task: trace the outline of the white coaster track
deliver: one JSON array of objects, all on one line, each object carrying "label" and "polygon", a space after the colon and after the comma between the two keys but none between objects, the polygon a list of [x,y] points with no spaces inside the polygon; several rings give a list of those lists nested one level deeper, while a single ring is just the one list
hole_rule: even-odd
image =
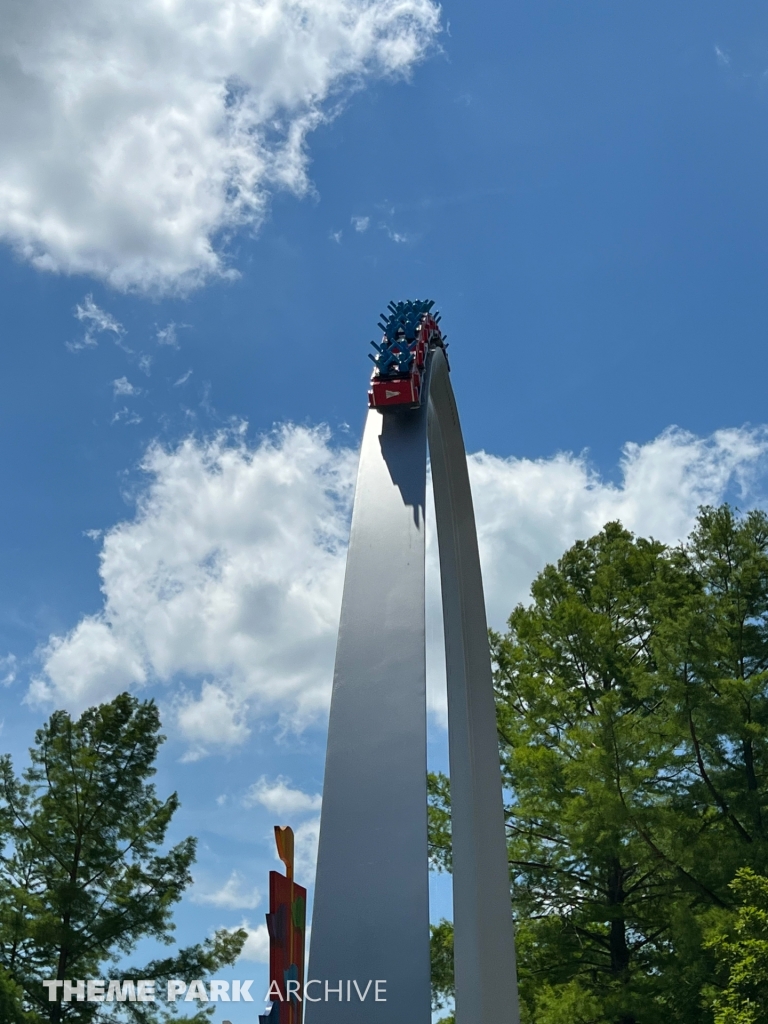
[{"label": "white coaster track", "polygon": [[[475,524],[463,439],[443,349],[433,349],[423,384],[430,397],[417,408],[370,409],[361,449],[345,581],[330,714],[308,978],[321,980],[308,994],[322,1001],[305,1003],[307,1024],[427,1024],[431,1021],[427,841],[424,578],[426,451],[429,442],[439,545],[446,652],[452,816],[456,997],[456,1024],[519,1024],[514,941],[490,658]],[[364,1002],[346,982],[355,980],[361,993],[369,981],[384,981],[375,1002],[373,984]]]}]

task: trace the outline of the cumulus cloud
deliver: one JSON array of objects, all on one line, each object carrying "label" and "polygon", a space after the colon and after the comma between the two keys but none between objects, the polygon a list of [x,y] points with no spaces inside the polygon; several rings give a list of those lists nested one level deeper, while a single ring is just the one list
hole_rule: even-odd
[{"label": "cumulus cloud", "polygon": [[261,901],[261,895],[257,887],[246,887],[242,878],[237,871],[233,871],[228,880],[218,889],[211,892],[193,891],[191,898],[193,902],[211,905],[232,910],[242,910],[253,909],[258,906]]},{"label": "cumulus cloud", "polygon": [[44,672],[32,685],[28,699],[79,708],[150,680],[169,681],[178,676],[201,682],[199,696],[186,689],[175,700],[176,721],[198,756],[212,743],[230,745],[245,739],[247,713],[277,711],[294,725],[313,719],[327,704],[344,565],[348,515],[355,461],[354,453],[333,449],[325,431],[290,427],[250,448],[240,435],[221,435],[204,442],[190,438],[174,450],[152,446],[143,464],[149,480],[133,519],[117,525],[103,536],[100,565],[105,602],[101,613],[83,618],[68,635],[52,637],[43,652]]},{"label": "cumulus cloud", "polygon": [[[330,691],[356,453],[333,447],[326,432],[288,426],[252,447],[239,435],[221,435],[207,442],[190,438],[173,450],[152,446],[143,464],[148,480],[133,518],[106,531],[101,542],[102,611],[85,617],[66,635],[52,637],[41,653],[42,669],[26,699],[76,709],[154,680],[175,685],[170,698],[180,732],[191,742],[188,758],[201,757],[213,747],[241,744],[255,715],[279,714],[285,724],[298,729],[326,713]],[[716,503],[733,487],[749,502],[766,463],[768,432],[747,428],[722,430],[705,439],[672,428],[645,445],[625,445],[617,484],[601,478],[585,457],[564,453],[532,461],[477,453],[469,458],[490,624],[500,628],[516,602],[526,599],[533,576],[577,539],[593,535],[609,520],[619,519],[633,530],[672,543],[688,534],[700,503]],[[435,537],[431,519],[427,539],[429,692],[431,708],[441,715],[439,591]],[[310,811],[311,798],[279,780],[257,782],[248,797],[267,807]]]},{"label": "cumulus cloud", "polygon": [[266,924],[261,924],[254,928],[250,927],[249,922],[245,919],[240,926],[246,931],[248,936],[240,954],[239,960],[247,960],[259,963],[269,963],[270,942]]},{"label": "cumulus cloud", "polygon": [[352,216],[351,222],[357,232],[362,233],[366,231],[369,226],[370,220],[369,216]]},{"label": "cumulus cloud", "polygon": [[280,776],[274,782],[270,782],[263,776],[249,788],[244,801],[247,807],[257,804],[262,805],[274,814],[296,814],[319,810],[322,802],[321,794],[309,794],[290,786],[290,780]]},{"label": "cumulus cloud", "polygon": [[185,692],[177,702],[177,721],[185,737],[194,743],[182,759],[186,762],[198,760],[209,752],[206,743],[230,746],[237,746],[246,740],[250,732],[244,720],[244,706],[233,694],[219,685],[205,681],[198,699]]},{"label": "cumulus cloud", "polygon": [[704,439],[677,429],[669,429],[647,444],[626,443],[620,460],[621,480],[618,484],[606,482],[590,466],[587,458],[564,454],[541,460],[503,459],[481,452],[471,457],[470,472],[477,505],[477,523],[489,621],[496,627],[503,623],[516,602],[527,600],[531,580],[546,563],[555,561],[575,540],[595,535],[607,521],[620,520],[629,530],[673,544],[690,532],[699,505],[719,503],[730,486],[747,501],[767,463],[768,433],[762,429],[723,429]]},{"label": "cumulus cloud", "polygon": [[300,824],[295,830],[295,871],[298,878],[314,879],[316,870],[320,823],[320,817],[316,816]]},{"label": "cumulus cloud", "polygon": [[97,275],[119,289],[161,290],[190,288],[209,276],[229,273],[223,252],[228,234],[241,227],[259,225],[270,189],[284,187],[300,194],[307,189],[306,135],[329,114],[328,99],[336,101],[344,84],[354,85],[371,75],[403,75],[422,57],[439,28],[439,7],[429,0],[141,0],[122,5],[96,0],[30,0],[5,7],[0,50],[0,234],[24,257],[43,270]]},{"label": "cumulus cloud", "polygon": [[[672,427],[647,444],[626,443],[620,459],[620,483],[606,482],[590,465],[587,456],[562,453],[542,459],[501,458],[482,452],[469,456],[469,468],[474,499],[488,623],[500,630],[517,602],[527,602],[532,579],[548,563],[555,562],[569,546],[598,532],[607,521],[618,520],[634,532],[672,544],[688,535],[700,505],[719,503],[732,487],[747,501],[766,466],[768,432],[764,429],[723,429],[705,439]],[[446,704],[438,558],[435,531],[427,533],[427,570],[433,586],[427,588],[428,702],[433,715],[446,724]]]}]

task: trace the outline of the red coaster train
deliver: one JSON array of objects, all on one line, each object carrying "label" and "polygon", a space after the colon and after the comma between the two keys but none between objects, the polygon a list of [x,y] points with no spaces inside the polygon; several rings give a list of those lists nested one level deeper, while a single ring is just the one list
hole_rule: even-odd
[{"label": "red coaster train", "polygon": [[423,378],[429,352],[436,347],[446,348],[445,340],[439,328],[440,314],[432,315],[433,300],[409,300],[388,304],[389,315],[381,314],[382,320],[378,325],[384,333],[381,344],[371,342],[377,354],[368,354],[375,366],[369,393],[369,406],[377,408],[394,405],[420,406],[423,395]]}]

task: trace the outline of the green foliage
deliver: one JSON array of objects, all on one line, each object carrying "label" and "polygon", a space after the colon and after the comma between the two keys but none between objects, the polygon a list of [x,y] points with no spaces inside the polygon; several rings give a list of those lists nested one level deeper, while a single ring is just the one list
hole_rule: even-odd
[{"label": "green foliage", "polygon": [[740,903],[735,922],[729,922],[730,927],[721,928],[713,934],[708,943],[728,972],[727,988],[715,997],[713,1003],[715,1024],[766,1024],[768,1020],[768,878],[757,874],[749,868],[741,868],[731,885]]},{"label": "green foliage", "polygon": [[437,1010],[445,1008],[447,999],[453,998],[454,992],[453,967],[453,931],[451,922],[442,919],[439,924],[430,926],[431,938],[432,1003],[432,1009]]},{"label": "green foliage", "polygon": [[[160,851],[179,800],[175,793],[161,801],[150,781],[159,744],[163,741],[156,705],[123,693],[110,703],[86,710],[76,722],[59,710],[36,735],[29,768],[17,779],[9,757],[0,758],[0,788],[3,846],[0,867],[0,1000],[7,998],[2,979],[11,979],[22,993],[31,1021],[92,1021],[108,1009],[95,1003],[49,1003],[43,979],[83,979],[104,977],[103,967],[119,962],[145,936],[170,944],[173,932],[172,909],[191,880],[190,869],[195,857],[195,839],[187,838],[164,853]],[[160,963],[151,964],[124,976],[139,978],[171,976],[193,980],[235,960],[247,936],[241,931],[231,934],[223,932]],[[143,1022],[165,1019],[166,1013],[150,1004],[125,1004],[124,1012]]]},{"label": "green foliage", "polygon": [[429,813],[429,855],[430,867],[437,872],[450,871],[452,866],[452,855],[450,837],[450,791],[448,779],[441,773],[428,773],[427,782]]},{"label": "green foliage", "polygon": [[[716,969],[714,948],[705,941],[708,930],[734,906],[729,883],[744,865],[763,873],[768,866],[768,689],[768,517],[757,511],[741,517],[727,506],[702,509],[688,543],[675,549],[634,536],[614,522],[590,540],[576,543],[555,566],[547,566],[532,585],[532,605],[514,609],[505,634],[491,634],[502,770],[508,797],[507,818],[512,897],[517,919],[521,991],[525,1011],[536,1024],[583,1020],[611,1024],[713,1024],[713,1012],[704,990]],[[439,775],[430,783],[432,863],[449,867],[449,788]]]},{"label": "green foliage", "polygon": [[537,1000],[536,1024],[609,1024],[600,999],[576,981],[571,981],[565,984],[555,987],[546,984],[542,987]]},{"label": "green foliage", "polygon": [[23,1002],[23,989],[9,976],[7,972],[0,968],[0,1020],[5,1024],[34,1024],[35,1018],[32,1014],[28,1014],[24,1011]]}]

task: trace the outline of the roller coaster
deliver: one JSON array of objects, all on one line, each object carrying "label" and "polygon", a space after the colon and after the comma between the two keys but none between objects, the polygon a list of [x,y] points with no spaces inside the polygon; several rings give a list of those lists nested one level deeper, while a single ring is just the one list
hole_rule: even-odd
[{"label": "roller coaster", "polygon": [[431,1021],[427,820],[427,738],[425,646],[425,512],[427,451],[429,447],[439,550],[446,659],[452,833],[456,1024],[519,1024],[514,938],[491,668],[476,530],[465,451],[440,322],[431,300],[390,303],[378,326],[384,333],[371,358],[374,362],[354,500],[331,700],[307,986],[302,1015],[308,1024],[427,1024]]}]

